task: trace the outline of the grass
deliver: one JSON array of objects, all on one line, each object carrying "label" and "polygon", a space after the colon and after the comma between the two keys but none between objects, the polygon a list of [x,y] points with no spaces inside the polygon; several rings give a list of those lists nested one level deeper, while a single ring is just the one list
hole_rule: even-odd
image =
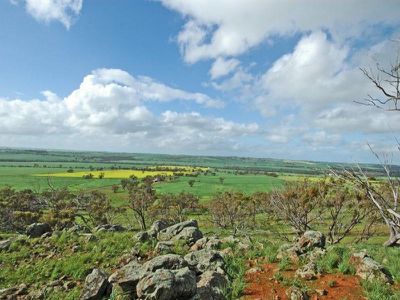
[{"label": "grass", "polygon": [[[0,253],[0,289],[20,284],[22,279],[24,283],[40,288],[50,281],[55,280],[64,275],[73,280],[82,281],[92,268],[99,267],[110,273],[115,266],[119,265],[121,256],[129,251],[135,244],[134,240],[131,232],[121,233],[104,233],[98,234],[98,240],[94,242],[87,242],[84,237],[80,237],[74,234],[65,232],[62,232],[58,235],[54,235],[48,239],[29,239],[25,238],[14,241],[9,251]],[[74,247],[78,249],[74,251]]]},{"label": "grass", "polygon": [[[270,191],[275,188],[279,188],[283,186],[284,181],[278,177],[274,177],[263,175],[237,175],[219,172],[216,176],[208,175],[200,175],[194,178],[190,177],[181,177],[172,182],[160,183],[155,185],[157,192],[162,193],[172,193],[176,194],[183,191],[192,193],[202,198],[206,202],[210,197],[218,192],[229,191],[240,191],[249,194],[258,191]],[[195,179],[194,187],[189,186],[188,181],[191,179]],[[219,177],[224,177],[224,183],[220,182]]]}]

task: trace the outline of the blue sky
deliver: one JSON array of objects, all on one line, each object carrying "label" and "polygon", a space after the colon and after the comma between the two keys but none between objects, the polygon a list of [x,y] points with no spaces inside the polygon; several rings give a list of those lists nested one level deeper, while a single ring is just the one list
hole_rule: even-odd
[{"label": "blue sky", "polygon": [[395,148],[395,139],[400,129],[400,113],[386,112],[353,103],[369,94],[378,96],[377,92],[359,71],[359,67],[373,67],[377,60],[385,67],[395,57],[400,45],[392,40],[399,39],[400,1],[357,0],[324,2],[319,1],[237,0],[158,0],[113,1],[105,0],[6,0],[0,2],[0,147],[16,147],[170,153],[174,154],[229,155],[334,161],[374,161],[366,143],[381,153],[392,153]]}]

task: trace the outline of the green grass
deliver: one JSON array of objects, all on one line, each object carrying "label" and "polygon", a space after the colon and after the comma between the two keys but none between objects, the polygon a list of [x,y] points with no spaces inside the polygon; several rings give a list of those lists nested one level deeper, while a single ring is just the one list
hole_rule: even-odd
[{"label": "green grass", "polygon": [[[209,175],[201,175],[197,177],[181,177],[173,182],[160,183],[155,186],[158,193],[172,193],[176,194],[183,191],[192,193],[206,200],[207,200],[218,192],[229,191],[240,191],[249,194],[259,191],[269,191],[275,188],[279,188],[283,186],[284,181],[280,178],[263,175],[238,175],[223,173],[219,173],[215,176]],[[188,182],[191,178],[195,180],[193,187],[189,186]],[[225,177],[223,184],[220,183],[219,177]]]},{"label": "green grass", "polygon": [[[83,281],[92,268],[96,267],[100,267],[110,274],[114,268],[120,264],[120,259],[123,254],[129,252],[135,243],[131,232],[121,233],[107,233],[97,234],[98,240],[93,242],[87,242],[84,237],[80,237],[74,234],[63,232],[59,235],[53,235],[51,238],[43,240],[39,239],[22,239],[14,242],[8,252],[0,252],[0,289],[23,283],[39,288],[44,285],[65,275],[70,279],[76,281]],[[75,299],[78,290],[73,289],[70,294],[63,296],[62,299]],[[53,298],[48,299],[56,299],[56,295],[51,294]],[[73,251],[75,245],[79,250]]]}]

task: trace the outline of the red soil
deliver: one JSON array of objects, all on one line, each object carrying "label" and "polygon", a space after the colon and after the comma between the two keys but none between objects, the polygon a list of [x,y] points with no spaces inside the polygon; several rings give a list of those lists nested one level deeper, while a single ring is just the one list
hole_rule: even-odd
[{"label": "red soil", "polygon": [[[356,276],[337,274],[326,274],[315,280],[309,281],[303,281],[309,288],[309,294],[312,300],[322,299],[323,300],[335,300],[339,299],[356,300],[366,299],[363,295],[362,287],[360,285],[359,278]],[[247,284],[244,295],[244,299],[251,300],[261,299],[266,300],[287,300],[286,291],[287,287],[276,281],[273,277],[278,270],[277,265],[275,264],[264,264],[262,267],[263,270],[258,272],[246,275],[246,280]],[[285,278],[293,278],[295,273],[294,270],[281,272]],[[321,296],[316,293],[315,290],[326,290],[326,295]],[[328,286],[334,282],[336,284],[332,287]]]}]

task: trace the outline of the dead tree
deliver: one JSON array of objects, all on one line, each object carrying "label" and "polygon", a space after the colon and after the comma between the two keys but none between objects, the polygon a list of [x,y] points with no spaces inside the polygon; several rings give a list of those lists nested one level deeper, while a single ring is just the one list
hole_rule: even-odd
[{"label": "dead tree", "polygon": [[355,101],[358,103],[365,105],[371,106],[389,111],[400,111],[400,57],[398,56],[394,63],[392,63],[390,67],[386,68],[382,67],[378,62],[376,65],[376,70],[374,71],[370,68],[371,69],[362,68],[360,69],[367,78],[372,82],[379,92],[381,96],[373,96],[369,94],[366,98],[361,101]]},{"label": "dead tree", "polygon": [[339,176],[348,180],[353,183],[356,188],[365,192],[369,200],[371,200],[388,229],[389,233],[389,239],[384,244],[384,246],[396,246],[400,238],[400,213],[398,204],[399,200],[399,196],[400,182],[399,178],[391,176],[390,166],[386,161],[382,161],[379,155],[373,152],[375,156],[379,159],[386,175],[387,180],[381,183],[371,182],[363,169],[359,167],[357,170],[344,170]]}]

